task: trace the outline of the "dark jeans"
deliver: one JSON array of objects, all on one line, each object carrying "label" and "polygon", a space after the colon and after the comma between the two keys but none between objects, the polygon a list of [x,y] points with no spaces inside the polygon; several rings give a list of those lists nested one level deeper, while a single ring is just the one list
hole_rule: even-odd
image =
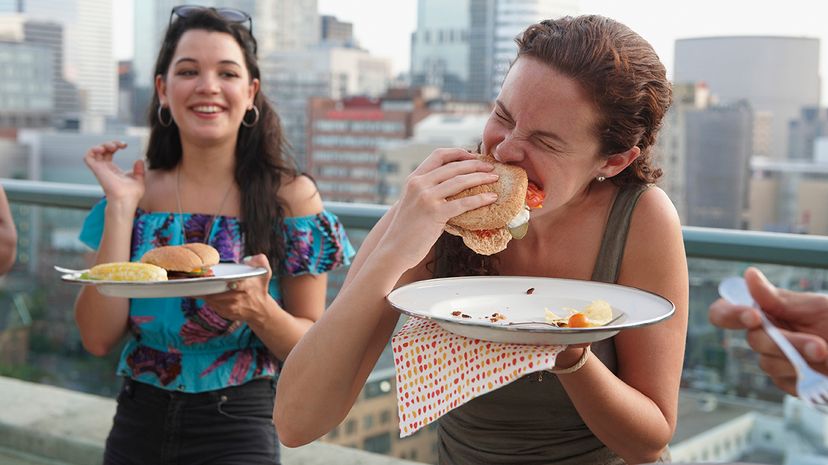
[{"label": "dark jeans", "polygon": [[104,460],[104,465],[213,465],[250,464],[279,465],[279,444],[272,418],[275,390],[275,381],[268,379],[253,380],[243,385],[197,394],[168,391],[126,378],[118,399],[118,405],[112,429],[107,439]]}]

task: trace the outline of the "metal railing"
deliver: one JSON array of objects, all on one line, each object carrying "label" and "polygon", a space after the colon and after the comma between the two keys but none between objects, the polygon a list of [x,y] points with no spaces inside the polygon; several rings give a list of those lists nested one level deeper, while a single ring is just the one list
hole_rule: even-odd
[{"label": "metal railing", "polygon": [[[704,258],[734,261],[756,262],[824,269],[828,269],[828,237],[779,233],[773,233],[684,226],[683,235],[688,258]],[[0,182],[3,186],[10,201],[24,204],[63,208],[88,209],[103,196],[100,186],[10,179],[0,178]],[[370,229],[387,210],[388,206],[381,205],[337,202],[325,202],[326,208],[336,214],[348,228]]]}]

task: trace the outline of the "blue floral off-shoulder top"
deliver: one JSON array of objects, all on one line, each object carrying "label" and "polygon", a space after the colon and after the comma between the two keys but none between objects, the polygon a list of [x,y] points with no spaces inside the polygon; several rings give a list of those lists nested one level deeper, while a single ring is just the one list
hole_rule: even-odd
[{"label": "blue floral off-shoulder top", "polygon": [[[247,325],[226,320],[207,307],[200,298],[143,298],[130,300],[128,330],[131,336],[124,347],[117,369],[118,374],[165,389],[187,392],[202,392],[245,383],[251,379],[277,376],[279,363]],[[134,220],[131,247],[131,261],[137,261],[148,250],[159,246],[183,244],[185,234],[188,242],[207,242],[218,250],[222,262],[242,262],[244,250],[238,219],[234,217],[184,213],[148,212],[138,209]],[[343,226],[333,213],[325,211],[311,216],[285,218],[282,233],[286,242],[286,258],[270,283],[270,293],[277,302],[282,303],[278,277],[325,273],[348,264],[355,251],[348,239]],[[87,215],[80,233],[80,240],[93,249],[97,249],[102,238],[106,199],[102,199]]]}]

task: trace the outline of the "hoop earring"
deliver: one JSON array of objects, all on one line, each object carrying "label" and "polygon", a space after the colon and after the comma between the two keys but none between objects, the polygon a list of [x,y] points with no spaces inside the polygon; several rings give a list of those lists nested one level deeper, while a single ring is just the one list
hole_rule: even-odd
[{"label": "hoop earring", "polygon": [[158,106],[157,112],[157,116],[159,124],[163,127],[169,127],[171,126],[173,122],[173,118],[170,112],[170,119],[166,122],[164,121],[162,116],[163,112],[162,111],[165,107],[160,104]]},{"label": "hoop earring", "polygon": [[252,122],[248,123],[246,119],[247,112],[245,114],[242,120],[241,124],[246,127],[250,128],[255,126],[258,122],[260,117],[260,113],[258,108],[254,105],[246,111],[249,111],[248,112],[252,110],[254,112],[255,116],[254,120]]},{"label": "hoop earring", "polygon": [[597,176],[596,179],[599,182],[604,182],[606,179],[606,177],[604,176]]}]

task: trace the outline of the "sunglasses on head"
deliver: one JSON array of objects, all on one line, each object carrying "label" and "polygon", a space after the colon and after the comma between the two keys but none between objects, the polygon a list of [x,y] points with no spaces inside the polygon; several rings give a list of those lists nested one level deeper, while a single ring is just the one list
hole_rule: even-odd
[{"label": "sunglasses on head", "polygon": [[247,23],[247,27],[252,37],[252,17],[247,13],[238,9],[226,7],[207,7],[195,5],[180,5],[172,8],[171,12],[169,25],[172,24],[174,17],[186,18],[194,14],[208,10],[214,12],[220,17],[229,22],[242,24]]}]

